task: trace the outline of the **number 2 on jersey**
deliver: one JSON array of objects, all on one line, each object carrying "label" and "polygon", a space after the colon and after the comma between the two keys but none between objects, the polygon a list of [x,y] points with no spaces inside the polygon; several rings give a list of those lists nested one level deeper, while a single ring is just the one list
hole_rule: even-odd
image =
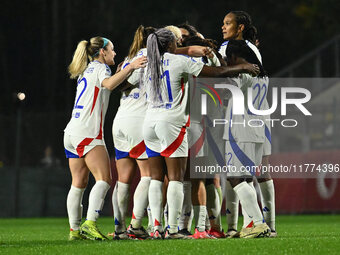
[{"label": "number 2 on jersey", "polygon": [[[253,101],[253,105],[254,105],[256,101],[259,97],[261,93],[262,90],[264,90],[264,92],[259,104],[258,109],[259,111],[260,109],[262,104],[266,96],[267,92],[267,88],[266,84],[263,84],[261,88],[259,83],[257,83],[253,88],[254,91],[257,87],[257,93]],[[252,115],[256,115],[254,114],[253,114],[248,108],[248,114]]]},{"label": "number 2 on jersey", "polygon": [[80,99],[87,87],[87,81],[85,77],[83,78],[78,82],[77,86],[78,86],[83,82],[84,82],[84,86],[77,100],[76,101],[74,108],[75,109],[83,109],[84,106],[82,105],[78,105],[78,103]]}]

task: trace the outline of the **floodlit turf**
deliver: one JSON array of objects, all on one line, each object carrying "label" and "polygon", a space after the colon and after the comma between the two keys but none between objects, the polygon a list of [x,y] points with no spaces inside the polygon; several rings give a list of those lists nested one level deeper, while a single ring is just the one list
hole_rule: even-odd
[{"label": "floodlit turf", "polygon": [[[0,254],[147,254],[151,255],[156,254],[208,254],[236,254],[240,255],[247,254],[340,254],[340,215],[302,215],[300,216],[277,216],[277,225],[278,237],[271,239],[248,239],[190,240],[164,240],[156,241],[152,240],[142,241],[108,241],[104,242],[94,241],[75,241],[71,242],[67,240],[68,234],[68,219],[60,218],[6,219],[0,219]],[[113,230],[113,220],[110,218],[100,218],[98,224],[103,233],[107,233]]]}]

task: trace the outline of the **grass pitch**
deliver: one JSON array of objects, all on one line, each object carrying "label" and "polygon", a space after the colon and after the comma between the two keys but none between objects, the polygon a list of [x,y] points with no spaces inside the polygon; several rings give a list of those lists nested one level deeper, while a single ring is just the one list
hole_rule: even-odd
[{"label": "grass pitch", "polygon": [[[97,241],[75,241],[71,242],[67,240],[69,231],[68,222],[66,218],[36,218],[14,219],[0,219],[0,254],[150,254],[196,254],[236,254],[240,255],[247,254],[339,254],[340,252],[340,215],[301,215],[297,216],[277,216],[277,228],[278,238],[254,239],[229,239],[207,240],[180,240],[112,241],[103,242]],[[108,217],[109,218],[99,218],[98,225],[104,234],[113,231],[113,219]],[[225,222],[225,218],[223,218],[224,228],[226,229]]]}]

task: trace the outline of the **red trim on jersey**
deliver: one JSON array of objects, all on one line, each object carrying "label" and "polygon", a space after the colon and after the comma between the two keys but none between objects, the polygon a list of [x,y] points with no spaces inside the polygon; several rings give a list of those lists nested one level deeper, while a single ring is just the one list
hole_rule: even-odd
[{"label": "red trim on jersey", "polygon": [[129,155],[132,158],[137,158],[143,154],[146,150],[146,146],[145,145],[144,140],[130,150]]},{"label": "red trim on jersey", "polygon": [[97,135],[96,139],[102,139],[102,132],[103,134],[102,129],[102,122],[103,118],[102,114],[103,115],[101,110],[101,117],[100,126],[100,130],[98,136]]},{"label": "red trim on jersey", "polygon": [[136,219],[135,215],[134,214],[133,212],[132,214],[132,219]]},{"label": "red trim on jersey", "polygon": [[99,88],[95,86],[94,96],[93,101],[93,105],[92,106],[90,115],[91,115],[95,106],[97,99],[99,91]]},{"label": "red trim on jersey", "polygon": [[94,139],[92,138],[85,138],[85,139],[81,141],[81,143],[77,146],[76,150],[78,154],[78,155],[80,158],[83,157],[84,150],[85,146],[89,145]]},{"label": "red trim on jersey", "polygon": [[155,219],[154,226],[161,226],[161,225],[157,219]]},{"label": "red trim on jersey", "polygon": [[164,151],[161,152],[161,156],[167,157],[171,157],[169,156],[174,153],[181,144],[184,138],[184,136],[186,132],[186,126],[182,127],[178,136],[172,143],[171,145],[167,147]]},{"label": "red trim on jersey", "polygon": [[185,123],[185,127],[189,127],[190,125],[190,115],[188,115],[188,120],[186,124]]},{"label": "red trim on jersey", "polygon": [[181,104],[184,96],[184,78],[181,78],[181,85],[182,95],[180,100],[180,104]]},{"label": "red trim on jersey", "polygon": [[190,149],[190,153],[195,153],[192,155],[190,154],[190,156],[196,157],[196,156],[203,146],[205,138],[205,129],[204,120],[202,120],[203,129],[202,133],[199,138]]}]

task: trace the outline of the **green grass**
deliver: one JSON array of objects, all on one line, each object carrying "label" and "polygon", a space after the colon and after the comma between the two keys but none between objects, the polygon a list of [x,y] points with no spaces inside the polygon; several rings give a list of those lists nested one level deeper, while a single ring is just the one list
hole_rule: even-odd
[{"label": "green grass", "polygon": [[[271,239],[248,239],[190,240],[164,240],[156,241],[152,240],[140,241],[109,241],[105,242],[87,241],[89,240],[72,242],[67,241],[69,227],[67,219],[63,218],[36,218],[14,219],[0,219],[0,254],[120,254],[196,254],[236,254],[240,255],[247,254],[340,254],[340,215],[300,215],[298,216],[277,216],[277,227],[278,237]],[[98,224],[103,233],[113,232],[113,220],[110,218],[100,218]]]}]

